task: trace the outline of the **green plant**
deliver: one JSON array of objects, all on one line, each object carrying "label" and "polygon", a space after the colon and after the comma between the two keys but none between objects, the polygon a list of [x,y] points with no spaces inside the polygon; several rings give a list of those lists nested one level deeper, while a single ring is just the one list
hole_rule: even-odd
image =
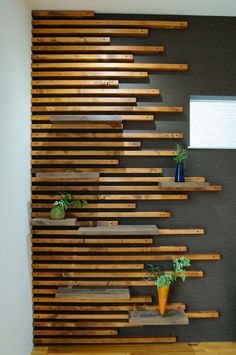
[{"label": "green plant", "polygon": [[177,143],[176,146],[176,157],[175,155],[174,160],[176,163],[180,163],[185,164],[186,160],[188,159],[189,153],[188,154],[188,149],[184,148],[181,144]]},{"label": "green plant", "polygon": [[65,193],[67,192],[61,193],[60,191],[61,199],[59,200],[54,202],[53,206],[59,206],[65,210],[65,211],[70,207],[76,207],[80,208],[85,206],[87,205],[87,201],[85,200],[75,200],[72,195],[73,194]]},{"label": "green plant", "polygon": [[188,258],[180,257],[182,258],[174,259],[172,265],[173,271],[168,272],[164,271],[162,271],[160,267],[156,265],[150,264],[148,264],[149,275],[144,279],[147,281],[154,281],[158,289],[165,286],[169,286],[175,282],[179,278],[181,278],[183,282],[184,280],[185,282],[186,274],[186,268],[190,267],[190,261]]}]

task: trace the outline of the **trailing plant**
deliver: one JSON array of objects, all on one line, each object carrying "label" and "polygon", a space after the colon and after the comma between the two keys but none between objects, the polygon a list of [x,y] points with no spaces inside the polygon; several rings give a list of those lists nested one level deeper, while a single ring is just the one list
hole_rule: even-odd
[{"label": "trailing plant", "polygon": [[179,278],[181,278],[183,282],[184,280],[185,282],[186,274],[186,268],[190,267],[190,261],[188,258],[180,257],[182,258],[174,259],[172,265],[173,271],[168,272],[164,271],[162,271],[160,267],[156,265],[150,264],[148,264],[149,275],[144,279],[147,281],[154,281],[157,287],[158,288],[159,288],[172,285]]},{"label": "trailing plant", "polygon": [[176,157],[175,155],[174,160],[177,164],[180,163],[185,164],[186,160],[187,161],[189,154],[188,149],[184,148],[181,144],[177,143],[176,146]]}]

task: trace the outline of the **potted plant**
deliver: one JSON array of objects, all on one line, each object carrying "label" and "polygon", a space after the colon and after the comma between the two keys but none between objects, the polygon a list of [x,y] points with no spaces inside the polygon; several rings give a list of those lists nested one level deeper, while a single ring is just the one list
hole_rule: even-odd
[{"label": "potted plant", "polygon": [[190,259],[183,257],[176,259],[174,259],[172,264],[173,270],[169,272],[163,271],[161,269],[158,265],[148,264],[149,275],[144,280],[150,281],[154,281],[157,287],[158,300],[159,304],[159,311],[161,316],[164,316],[166,310],[166,306],[170,287],[179,277],[185,282],[186,274],[186,268],[190,267]]},{"label": "potted plant", "polygon": [[85,206],[87,205],[87,201],[85,200],[75,200],[72,195],[73,194],[65,193],[60,193],[61,195],[61,199],[57,201],[55,201],[50,211],[50,219],[55,220],[61,220],[65,218],[65,214],[66,210],[70,207],[76,207],[80,208]]},{"label": "potted plant", "polygon": [[188,150],[181,145],[182,144],[177,143],[176,146],[176,155],[174,158],[174,160],[176,163],[175,182],[185,182],[184,169],[184,165],[186,161],[188,158]]}]

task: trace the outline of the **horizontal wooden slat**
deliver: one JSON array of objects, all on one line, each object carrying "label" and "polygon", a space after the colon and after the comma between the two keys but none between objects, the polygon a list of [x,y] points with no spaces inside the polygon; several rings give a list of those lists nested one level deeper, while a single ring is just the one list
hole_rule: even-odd
[{"label": "horizontal wooden slat", "polygon": [[39,121],[49,121],[54,123],[58,123],[63,122],[61,123],[72,122],[80,121],[97,122],[102,122],[106,121],[110,122],[117,121],[119,122],[124,121],[153,121],[154,119],[154,115],[134,115],[130,114],[132,115],[33,115],[32,117],[32,121],[33,123]]},{"label": "horizontal wooden slat", "polygon": [[90,17],[94,17],[96,12],[88,10],[84,11],[61,11],[49,10],[51,11],[41,10],[33,10],[32,13],[32,17],[35,18],[66,18],[73,18]]},{"label": "horizontal wooden slat", "polygon": [[111,40],[110,37],[64,37],[60,37],[56,36],[58,37],[33,37],[32,39],[32,43],[36,45],[43,44],[53,45],[62,44],[109,44]]},{"label": "horizontal wooden slat", "polygon": [[43,264],[33,263],[32,266],[33,269],[61,269],[88,270],[113,270],[122,269],[127,270],[125,269],[131,270],[135,270],[144,269],[144,264],[135,264],[131,263],[125,264],[118,263],[114,264],[96,264],[92,263],[88,264],[64,264],[66,263],[60,264],[51,263],[53,264],[46,263],[48,264]]},{"label": "horizontal wooden slat", "polygon": [[65,88],[70,87],[116,87],[120,86],[118,80],[32,80],[31,84],[32,84],[33,88],[35,86],[39,86],[44,88],[48,86],[65,87]]},{"label": "horizontal wooden slat", "polygon": [[[101,78],[124,78],[133,79],[131,78],[139,79],[143,79],[148,77],[148,73],[147,72],[125,71],[72,71],[63,71],[65,72],[59,71],[43,71],[39,71],[37,72],[32,72],[32,77],[35,78],[45,78],[49,77],[54,78],[77,78]],[[63,93],[66,94],[66,92]]]},{"label": "horizontal wooden slat", "polygon": [[[58,184],[61,182],[89,182],[87,183],[96,182],[147,182],[154,182],[169,181],[167,180],[171,178],[165,177],[136,177],[138,176],[132,177],[128,176],[128,177],[93,177],[88,176],[82,177],[84,176],[78,177],[70,177],[70,173],[66,176],[38,177],[33,177],[31,181],[34,183],[38,183],[42,182],[44,183],[48,182],[53,182]],[[38,154],[36,153],[32,153],[36,155]],[[166,195],[161,195],[164,196]],[[175,196],[177,195],[172,195]]]},{"label": "horizontal wooden slat", "polygon": [[[88,203],[87,205],[83,207],[84,210],[89,209],[132,209],[136,208],[136,203]],[[32,209],[51,209],[52,205],[51,204],[41,203],[32,203],[31,205]]]},{"label": "horizontal wooden slat", "polygon": [[[171,216],[170,212],[162,211],[158,212],[151,211],[147,212],[68,212],[67,214],[70,219],[70,217],[83,218],[134,218],[139,218],[137,217],[144,218],[167,218],[171,217]],[[32,212],[32,217],[46,217],[48,216],[48,212]]]},{"label": "horizontal wooden slat", "polygon": [[49,161],[32,160],[31,163],[40,165],[41,164],[67,164],[86,165],[114,165],[119,164],[119,161],[117,160],[111,159],[113,160],[103,159],[86,159],[84,160],[72,160],[70,161],[66,160],[62,160],[58,161],[54,160],[52,162],[48,160]]},{"label": "horizontal wooden slat", "polygon": [[163,172],[163,168],[130,168],[127,167],[123,168],[62,168],[64,169],[58,168],[33,168],[32,171],[34,173],[39,173],[64,172],[71,173],[69,172],[85,173],[89,173],[93,172],[97,173],[114,174],[159,174]]},{"label": "horizontal wooden slat", "polygon": [[187,257],[191,260],[220,260],[220,254],[215,253],[210,253],[206,254],[187,254],[179,255],[181,254],[155,255],[127,255],[108,255],[104,256],[100,255],[88,255],[90,256],[82,255],[78,256],[74,255],[49,255],[51,256],[45,255],[33,255],[33,260],[41,260],[74,261],[90,260],[91,261],[105,261],[138,261],[142,260],[142,262],[146,260],[153,261],[167,261],[182,257]]},{"label": "horizontal wooden slat", "polygon": [[48,335],[49,336],[61,335],[62,336],[88,336],[95,335],[99,336],[110,335],[118,335],[118,331],[113,329],[93,330],[84,329],[76,330],[45,330],[39,329],[41,330],[35,330],[33,331],[33,335],[38,336]]},{"label": "horizontal wooden slat", "polygon": [[[51,61],[55,62],[59,61],[68,62],[110,62],[114,61],[117,62],[132,62],[134,58],[133,54],[56,54],[52,53],[54,54],[33,54],[32,57],[32,61],[38,61],[36,62],[44,61],[51,62]],[[74,31],[84,31],[81,33],[83,33],[92,29],[74,29]],[[44,31],[44,29],[33,29],[33,34],[36,31]],[[96,32],[93,28],[93,34],[99,35],[102,32],[94,33],[95,32]],[[110,34],[104,28],[105,32],[105,34]],[[55,31],[60,31],[59,29],[55,29]],[[101,31],[101,28],[96,30]],[[66,29],[65,29],[66,32],[68,30]],[[40,33],[42,32],[39,32],[36,34]],[[53,31],[53,29],[50,30]],[[70,30],[73,31],[73,29]],[[63,32],[64,35],[64,30]]]},{"label": "horizontal wooden slat", "polygon": [[139,112],[162,113],[176,113],[183,112],[183,108],[181,107],[175,107],[153,106],[45,106],[33,106],[32,108],[32,112],[88,112]]},{"label": "horizontal wooden slat", "polygon": [[70,142],[72,141],[57,142],[59,141],[54,142],[50,142],[42,141],[38,142],[35,141],[31,143],[32,148],[37,147],[88,147],[110,147],[108,148],[117,147],[139,147],[141,146],[141,142],[120,141],[80,141],[82,142],[74,141]]},{"label": "horizontal wooden slat", "polygon": [[195,319],[202,318],[218,318],[219,316],[219,312],[215,310],[211,310],[213,311],[187,311],[186,314],[188,318],[192,319],[197,318]]},{"label": "horizontal wooden slat", "polygon": [[55,298],[35,297],[33,298],[33,302],[36,303],[40,302],[45,303],[71,303],[69,302],[76,303],[100,303],[122,303],[126,304],[139,303],[151,303],[152,301],[152,297],[150,296],[133,296],[131,297],[126,299],[118,298],[110,299],[112,298],[106,299],[100,299],[102,298],[94,299],[89,299],[82,298],[78,300],[78,299],[73,298],[68,302],[68,298]]},{"label": "horizontal wooden slat", "polygon": [[123,45],[117,46],[110,45],[112,46],[99,45],[95,46],[91,45],[72,45],[74,46],[68,45],[56,45],[52,46],[48,45],[32,45],[32,52],[60,52],[65,53],[69,52],[76,53],[74,52],[97,53],[126,53],[137,54],[135,53],[144,54],[158,54],[164,52],[164,46],[127,46]]},{"label": "horizontal wooden slat", "polygon": [[120,313],[114,313],[92,314],[91,313],[85,314],[59,314],[45,314],[47,313],[38,314],[38,313],[33,315],[33,319],[51,319],[62,320],[66,320],[66,319],[70,320],[76,319],[74,320],[93,319],[97,320],[108,319],[122,319],[127,320],[130,318],[129,317],[128,313],[124,314]]},{"label": "horizontal wooden slat", "polygon": [[[68,35],[101,35],[122,36],[147,36],[149,32],[148,29],[142,28],[143,29],[121,28],[80,28],[72,27],[70,28],[33,28],[32,30],[32,34],[35,35],[61,35],[59,34]],[[141,26],[144,27],[146,26]]]},{"label": "horizontal wooden slat", "polygon": [[[45,160],[45,158],[49,158],[52,156],[91,156],[146,156],[175,156],[177,151],[173,150],[118,150],[113,150],[115,151],[107,150],[102,151],[96,150],[33,150],[32,153],[33,156],[43,156]],[[109,181],[113,179],[111,178],[100,178],[101,180],[99,181]],[[113,180],[117,179],[121,181],[122,181],[122,178],[118,179],[119,178],[114,178]],[[131,182],[132,178],[130,178]]]},{"label": "horizontal wooden slat", "polygon": [[[150,63],[114,63],[116,62],[110,63],[53,63],[32,63],[32,69],[61,69],[84,70],[134,70],[157,71],[185,71],[188,69],[188,65],[186,64]],[[69,38],[65,36],[64,41]],[[42,37],[41,39],[46,39]]]},{"label": "horizontal wooden slat", "polygon": [[[184,200],[188,199],[188,195],[182,194],[146,194],[124,195],[117,194],[111,195],[78,195],[74,194],[75,199],[97,200],[145,200],[143,201],[150,200]],[[57,195],[32,195],[32,199],[35,200],[44,200],[46,199],[51,200],[55,200],[59,198],[61,196]],[[172,231],[168,229],[164,230],[163,230],[162,234],[174,234],[181,234],[181,232],[177,233],[171,233]],[[180,230],[183,231],[185,230]]]},{"label": "horizontal wooden slat", "polygon": [[32,90],[32,94],[41,95],[46,95],[50,94],[50,95],[54,94],[59,95],[59,94],[66,95],[99,95],[99,96],[103,95],[122,96],[153,96],[161,94],[159,89],[121,89],[123,88],[116,89],[112,89],[108,88],[110,89],[34,89]]},{"label": "horizontal wooden slat", "polygon": [[136,98],[122,97],[124,98],[114,97],[64,97],[58,97],[60,98],[54,97],[45,97],[43,98],[32,98],[32,103],[40,103],[44,104],[49,103],[49,104],[53,103],[57,104],[66,103],[88,103],[93,104],[106,103],[111,104],[111,103],[115,104],[124,103],[131,104],[136,103]]},{"label": "horizontal wooden slat", "polygon": [[[89,322],[90,321],[81,321],[81,320],[77,322],[75,321],[62,321],[58,322],[52,321],[53,322],[40,320],[32,322],[35,329],[39,327],[49,328],[53,327],[54,328],[76,328],[80,327],[85,328],[105,328],[126,327],[131,327],[129,323],[129,322],[120,320],[114,321],[113,320],[107,321],[96,321],[98,322],[93,321]],[[91,342],[93,338],[89,338]],[[85,338],[79,338],[83,340]],[[103,339],[103,336],[102,338],[99,339]]]},{"label": "horizontal wooden slat", "polygon": [[154,28],[177,29],[182,29],[187,27],[188,23],[185,21],[165,21],[133,20],[48,20],[42,19],[44,20],[33,20],[32,23],[33,26],[51,26],[55,27],[66,26],[91,26],[100,27],[104,26],[105,27],[109,26],[128,27]]},{"label": "horizontal wooden slat", "polygon": [[159,337],[126,337],[121,337],[111,338],[113,337],[106,338],[102,337],[102,338],[68,338],[35,338],[34,340],[35,344],[52,344],[50,343],[57,344],[137,344],[139,343],[144,344],[167,343],[175,343],[176,341],[176,337],[174,336],[161,336]]},{"label": "horizontal wooden slat", "polygon": [[[74,239],[68,238],[33,238],[32,241],[33,244],[86,244],[123,244],[127,245],[132,244],[130,245],[141,244],[151,244],[153,243],[153,239],[149,238],[137,238],[139,239],[131,238],[115,238],[117,239],[111,238],[81,238],[72,238]],[[62,269],[62,264],[61,267]]]},{"label": "horizontal wooden slat", "polygon": [[159,229],[159,234],[162,235],[203,235],[205,232],[206,231],[202,228],[190,229],[184,228],[182,229]]},{"label": "horizontal wooden slat", "polygon": [[100,129],[104,130],[109,129],[116,129],[120,130],[123,128],[123,124],[119,122],[104,122],[106,123],[101,122],[95,123],[97,122],[92,122],[88,123],[81,121],[82,122],[77,122],[72,125],[71,123],[45,124],[33,124],[31,125],[32,129],[36,130],[37,129],[43,130],[44,129],[58,129],[72,129],[85,130]]}]

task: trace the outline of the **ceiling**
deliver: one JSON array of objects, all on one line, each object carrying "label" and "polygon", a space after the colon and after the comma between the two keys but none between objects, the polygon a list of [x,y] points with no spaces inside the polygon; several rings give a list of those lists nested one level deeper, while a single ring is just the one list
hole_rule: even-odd
[{"label": "ceiling", "polygon": [[93,10],[100,13],[119,13],[123,14],[127,13],[132,14],[155,14],[197,15],[220,16],[236,16],[236,0],[225,0],[223,1],[211,0],[136,0],[26,0],[32,9],[57,10]]}]

